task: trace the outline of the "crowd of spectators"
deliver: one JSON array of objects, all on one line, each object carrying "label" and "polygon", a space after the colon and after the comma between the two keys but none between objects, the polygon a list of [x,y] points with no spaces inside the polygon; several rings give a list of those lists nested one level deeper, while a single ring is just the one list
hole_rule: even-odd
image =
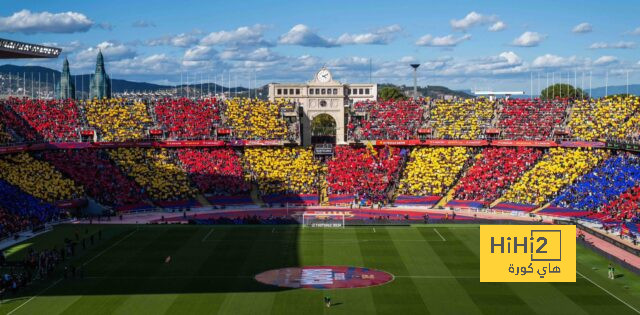
[{"label": "crowd of spectators", "polygon": [[272,102],[255,99],[241,98],[233,98],[225,101],[226,105],[225,118],[226,116],[226,124],[232,128],[234,138],[238,139],[257,140],[268,140],[272,139],[279,140],[284,140],[288,135],[288,129],[286,121],[283,118],[281,112],[291,105],[287,102],[283,100]]},{"label": "crowd of spectators", "polygon": [[261,193],[264,194],[304,194],[317,193],[319,176],[321,168],[320,163],[314,159],[311,149],[286,147],[270,148],[257,147],[255,148],[246,148],[244,154],[244,162],[243,160],[246,181],[256,182]]},{"label": "crowd of spectators", "polygon": [[616,220],[626,220],[637,223],[640,223],[640,185],[636,185],[600,208],[599,213],[604,215],[608,218]]},{"label": "crowd of spectators", "polygon": [[561,125],[564,121],[568,104],[568,100],[561,100],[545,101],[538,99],[509,99],[501,103],[502,109],[499,115],[499,121],[498,128],[502,129],[502,136],[507,139],[518,140],[547,140],[551,138],[554,128]]},{"label": "crowd of spectators", "polygon": [[47,151],[42,153],[42,157],[74,181],[84,186],[87,194],[104,205],[115,206],[138,203],[142,199],[141,187],[137,185],[134,181],[125,176],[110,160],[106,151],[93,149],[85,149],[83,150],[69,150]]},{"label": "crowd of spectators", "polygon": [[584,140],[613,139],[625,139],[635,131],[639,130],[636,122],[638,122],[638,117],[631,119],[640,109],[640,98],[636,96],[613,96],[600,99],[575,100],[573,105],[571,118],[568,124],[573,137]]},{"label": "crowd of spectators", "polygon": [[1,119],[0,120],[0,145],[3,144],[11,143],[13,140],[13,138],[9,132],[8,128],[4,125]]},{"label": "crowd of spectators", "polygon": [[168,132],[171,139],[204,139],[211,138],[213,126],[219,126],[221,121],[221,108],[224,103],[218,101],[214,98],[195,100],[184,98],[174,99],[166,98],[155,101],[152,110],[154,111],[157,124],[162,128]]},{"label": "crowd of spectators", "polygon": [[353,105],[355,111],[364,113],[365,117],[351,115],[347,126],[348,138],[355,140],[366,140],[389,139],[399,140],[416,138],[417,130],[421,127],[424,122],[426,114],[423,103],[412,100],[386,100],[388,101],[366,102],[359,102]]},{"label": "crowd of spectators", "polygon": [[345,146],[339,146],[335,148],[335,155],[333,159],[327,162],[328,170],[327,174],[328,194],[341,194],[354,195],[360,200],[368,200],[374,202],[384,201],[388,199],[388,189],[394,185],[397,181],[398,174],[401,168],[403,159],[406,154],[405,149],[401,149],[390,147],[383,147],[375,148],[372,146],[365,148],[357,148]]},{"label": "crowd of spectators", "polygon": [[435,102],[430,111],[430,117],[431,125],[435,130],[437,137],[443,139],[463,139],[465,140],[481,138],[484,134],[486,128],[490,127],[495,114],[495,102],[482,98],[475,99],[455,100],[452,101],[440,100]]},{"label": "crowd of spectators", "polygon": [[78,186],[72,180],[65,177],[49,163],[35,159],[27,153],[20,153],[0,157],[0,178],[5,180],[37,198],[50,202],[78,199],[84,195],[84,190],[82,186]]},{"label": "crowd of spectators", "polygon": [[93,100],[87,101],[83,108],[89,125],[97,130],[99,136],[102,141],[123,141],[139,139],[146,137],[145,132],[152,122],[145,104],[141,102],[135,102],[123,99],[117,99],[113,99]]},{"label": "crowd of spectators", "polygon": [[607,150],[589,149],[550,148],[548,153],[544,155],[534,167],[528,171],[515,183],[510,188],[504,196],[505,201],[524,204],[535,205],[542,205],[550,200],[553,196],[557,195],[564,186],[574,183],[579,177],[586,173],[608,157]]},{"label": "crowd of spectators", "polygon": [[75,101],[70,99],[66,100],[54,100],[10,98],[7,102],[13,109],[17,113],[43,138],[48,141],[62,142],[79,139],[79,129],[80,131],[79,121],[80,115],[78,107]]},{"label": "crowd of spectators", "polygon": [[119,148],[117,149],[108,151],[110,156],[115,162],[128,176],[132,178],[143,188],[142,191],[154,200],[162,201],[181,200],[192,198],[196,195],[197,190],[191,186],[188,180],[186,172],[171,159],[166,149]]},{"label": "crowd of spectators", "polygon": [[228,148],[214,149],[205,148],[201,149],[177,149],[177,155],[179,160],[183,167],[188,173],[191,180],[201,192],[219,195],[233,195],[250,190],[250,185],[245,179],[242,166],[242,159],[234,149]]},{"label": "crowd of spectators", "polygon": [[640,157],[634,154],[628,153],[622,153],[608,159],[588,173],[581,177],[578,181],[573,184],[568,186],[554,199],[553,204],[563,207],[586,211],[599,209],[602,206],[631,188],[640,182]]},{"label": "crowd of spectators", "polygon": [[472,161],[472,149],[465,147],[420,147],[412,150],[400,182],[398,195],[430,196],[435,195],[442,196],[454,185],[459,176],[461,171]]},{"label": "crowd of spectators", "polygon": [[0,122],[4,127],[5,133],[6,131],[8,135],[8,129],[12,129],[16,135],[17,135],[23,139],[11,139],[15,141],[21,140],[28,142],[32,142],[43,138],[21,117],[16,113],[11,105],[14,102],[18,102],[11,98],[8,99],[0,100]]},{"label": "crowd of spectators", "polygon": [[480,155],[476,157],[476,161],[473,165],[460,180],[456,187],[455,199],[466,200],[477,200],[491,202],[497,199],[527,170],[532,167],[542,154],[540,149],[525,147],[489,147],[484,149]]},{"label": "crowd of spectators", "polygon": [[60,210],[49,203],[42,201],[23,191],[6,181],[0,179],[0,239],[34,226],[59,218],[60,214]]}]

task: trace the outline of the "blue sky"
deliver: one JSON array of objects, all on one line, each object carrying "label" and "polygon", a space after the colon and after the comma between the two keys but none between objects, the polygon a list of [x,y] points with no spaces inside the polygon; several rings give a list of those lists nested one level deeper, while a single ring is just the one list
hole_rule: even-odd
[{"label": "blue sky", "polygon": [[[334,72],[334,77],[344,82],[368,82],[371,63],[373,81],[412,84],[410,63],[420,62],[419,85],[443,85],[459,89],[511,89],[530,91],[530,76],[535,77],[534,92],[537,88],[537,77],[541,77],[541,85],[546,84],[546,76],[578,77],[578,86],[582,81],[582,73],[592,73],[592,86],[604,86],[605,73],[609,72],[609,84],[625,84],[628,72],[630,82],[640,83],[640,56],[637,51],[640,40],[640,1],[530,1],[526,2],[502,1],[315,1],[129,1],[115,0],[99,2],[59,0],[55,1],[21,1],[5,2],[0,9],[0,37],[62,47],[74,74],[92,72],[98,48],[103,50],[108,71],[116,78],[159,83],[176,83],[190,75],[190,81],[230,75],[242,85],[248,85],[248,78],[256,76],[259,84],[270,82],[296,82],[308,80],[319,67],[326,65]],[[19,63],[61,68],[62,60],[27,60]]]}]

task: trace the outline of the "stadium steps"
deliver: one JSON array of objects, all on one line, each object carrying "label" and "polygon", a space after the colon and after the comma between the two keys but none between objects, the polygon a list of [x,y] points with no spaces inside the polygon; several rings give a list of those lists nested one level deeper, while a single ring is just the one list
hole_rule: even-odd
[{"label": "stadium steps", "polygon": [[206,199],[204,195],[200,194],[196,195],[196,200],[202,205],[207,207],[212,206],[210,202]]},{"label": "stadium steps", "polygon": [[250,194],[251,198],[256,205],[260,206],[264,206],[265,203],[263,201],[260,197],[258,189],[258,185],[256,183],[252,183],[251,191]]},{"label": "stadium steps", "polygon": [[548,203],[531,211],[531,213],[536,213],[550,206],[551,204],[552,203]]},{"label": "stadium steps", "polygon": [[453,199],[455,192],[456,191],[455,186],[454,187],[450,189],[444,197],[439,200],[435,207],[444,207],[447,203]]},{"label": "stadium steps", "polygon": [[502,198],[499,198],[497,199],[489,205],[489,208],[493,208],[494,207],[500,203],[504,201],[503,200]]}]

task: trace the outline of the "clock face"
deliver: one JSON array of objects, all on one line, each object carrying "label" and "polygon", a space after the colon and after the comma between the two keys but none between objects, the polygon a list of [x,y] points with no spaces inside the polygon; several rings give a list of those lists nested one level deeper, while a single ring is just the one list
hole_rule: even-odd
[{"label": "clock face", "polygon": [[330,72],[326,69],[321,69],[317,74],[317,81],[325,83],[330,81],[331,80],[331,76]]}]

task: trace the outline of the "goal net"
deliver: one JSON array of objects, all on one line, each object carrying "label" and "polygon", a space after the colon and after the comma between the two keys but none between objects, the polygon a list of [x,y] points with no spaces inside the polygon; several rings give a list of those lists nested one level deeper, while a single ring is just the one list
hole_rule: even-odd
[{"label": "goal net", "polygon": [[302,215],[302,223],[303,227],[309,227],[332,228],[340,228],[345,226],[345,216],[343,213],[327,212],[323,212],[315,211],[313,212],[304,212]]}]

